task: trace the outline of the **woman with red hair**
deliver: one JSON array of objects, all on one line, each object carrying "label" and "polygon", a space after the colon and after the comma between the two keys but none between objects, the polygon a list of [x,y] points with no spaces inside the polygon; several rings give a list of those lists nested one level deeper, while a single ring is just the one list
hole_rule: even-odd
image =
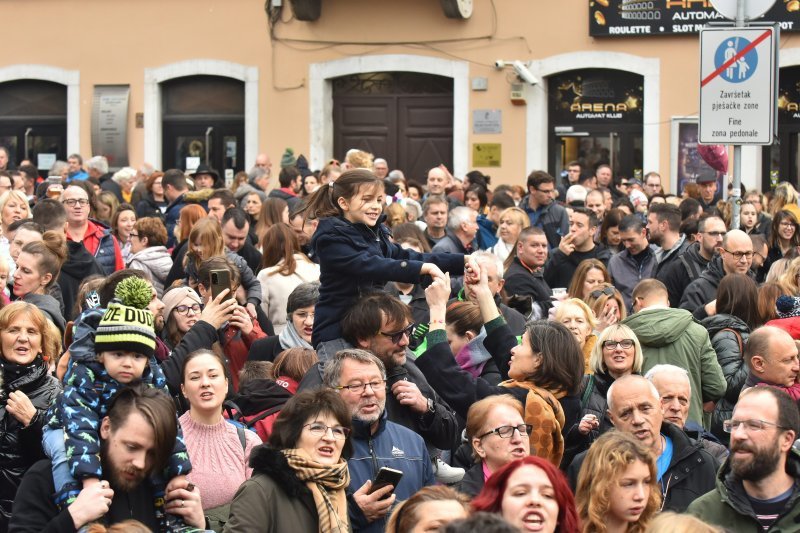
[{"label": "woman with red hair", "polygon": [[522,531],[536,530],[545,533],[571,533],[581,531],[573,495],[563,474],[547,460],[534,456],[529,456],[514,461],[496,471],[487,481],[482,491],[472,502],[472,511],[482,511],[500,514],[505,520]]}]

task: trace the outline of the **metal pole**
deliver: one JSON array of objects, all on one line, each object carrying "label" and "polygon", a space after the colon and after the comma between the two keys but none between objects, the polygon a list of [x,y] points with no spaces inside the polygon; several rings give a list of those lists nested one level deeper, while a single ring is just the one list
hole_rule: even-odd
[{"label": "metal pole", "polygon": [[[733,157],[734,156],[732,193],[729,199],[732,204],[732,220],[731,229],[740,229],[741,174],[741,161],[742,145],[734,145]],[[744,10],[745,0],[737,0],[736,9],[735,27],[740,28],[745,26],[744,21]]]}]

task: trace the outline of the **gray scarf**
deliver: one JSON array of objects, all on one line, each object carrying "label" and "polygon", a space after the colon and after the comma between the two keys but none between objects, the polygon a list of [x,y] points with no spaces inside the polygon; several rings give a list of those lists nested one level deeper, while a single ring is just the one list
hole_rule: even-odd
[{"label": "gray scarf", "polygon": [[313,347],[301,337],[290,320],[279,336],[279,341],[283,349],[298,348],[314,349]]}]

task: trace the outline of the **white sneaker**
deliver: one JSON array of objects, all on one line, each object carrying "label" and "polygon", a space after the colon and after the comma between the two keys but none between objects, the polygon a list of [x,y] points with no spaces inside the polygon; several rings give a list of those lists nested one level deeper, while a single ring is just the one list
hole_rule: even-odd
[{"label": "white sneaker", "polygon": [[449,485],[457,483],[461,481],[465,474],[465,470],[462,468],[454,467],[449,465],[437,457],[434,461],[435,477],[437,481],[443,484]]}]

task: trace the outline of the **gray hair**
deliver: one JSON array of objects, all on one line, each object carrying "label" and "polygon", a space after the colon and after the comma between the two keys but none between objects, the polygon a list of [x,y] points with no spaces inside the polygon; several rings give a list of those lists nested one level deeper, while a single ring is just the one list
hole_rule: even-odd
[{"label": "gray hair", "polygon": [[687,370],[678,366],[670,364],[657,364],[650,369],[644,376],[646,379],[652,383],[657,375],[662,374],[668,374],[674,376],[678,376],[686,380],[689,385],[690,392],[691,394],[691,381]]},{"label": "gray hair", "polygon": [[100,155],[94,156],[89,159],[86,164],[86,170],[95,170],[100,173],[104,174],[108,173],[109,169],[108,161],[106,157]]},{"label": "gray hair", "polygon": [[61,176],[68,167],[68,163],[64,161],[57,160],[50,169],[47,176]]},{"label": "gray hair", "polygon": [[413,221],[419,220],[422,215],[422,208],[418,201],[408,198],[403,199],[403,204],[406,214],[411,216],[413,219]]},{"label": "gray hair", "polygon": [[364,364],[375,364],[378,368],[383,379],[386,379],[386,371],[383,362],[375,355],[365,350],[352,348],[338,351],[332,359],[325,365],[323,373],[323,385],[330,388],[335,388],[340,386],[339,382],[341,375],[344,361],[349,359]]},{"label": "gray hair", "polygon": [[404,174],[402,170],[396,169],[395,170],[391,170],[388,175],[389,180],[401,179],[405,180],[405,178]]},{"label": "gray hair", "polygon": [[459,206],[450,210],[447,225],[448,229],[453,232],[457,231],[463,223],[469,222],[472,216],[477,216],[476,212],[469,208],[464,206]]},{"label": "gray hair", "polygon": [[486,250],[482,250],[472,254],[472,256],[479,264],[490,263],[494,264],[497,270],[497,275],[499,280],[504,279],[504,273],[503,262],[498,256],[493,253]]},{"label": "gray hair", "polygon": [[319,290],[320,284],[317,280],[313,282],[307,282],[299,284],[289,295],[287,301],[287,314],[290,315],[296,310],[316,305],[319,298]]},{"label": "gray hair", "polygon": [[137,172],[134,168],[128,167],[124,167],[116,172],[112,177],[113,181],[119,184],[126,183],[131,181],[136,178]]},{"label": "gray hair", "polygon": [[270,175],[269,170],[261,167],[253,167],[248,173],[248,180],[253,181],[258,179],[265,175],[269,177]]},{"label": "gray hair", "polygon": [[373,165],[379,162],[381,162],[388,165],[388,162],[383,158],[375,158],[373,162]]},{"label": "gray hair", "polygon": [[661,397],[658,391],[651,381],[647,380],[643,377],[638,375],[627,375],[617,379],[612,383],[607,392],[607,402],[609,411],[613,411],[612,398],[614,389],[621,381],[624,385],[626,381],[638,380],[644,380],[648,385],[654,399],[660,403]]}]

